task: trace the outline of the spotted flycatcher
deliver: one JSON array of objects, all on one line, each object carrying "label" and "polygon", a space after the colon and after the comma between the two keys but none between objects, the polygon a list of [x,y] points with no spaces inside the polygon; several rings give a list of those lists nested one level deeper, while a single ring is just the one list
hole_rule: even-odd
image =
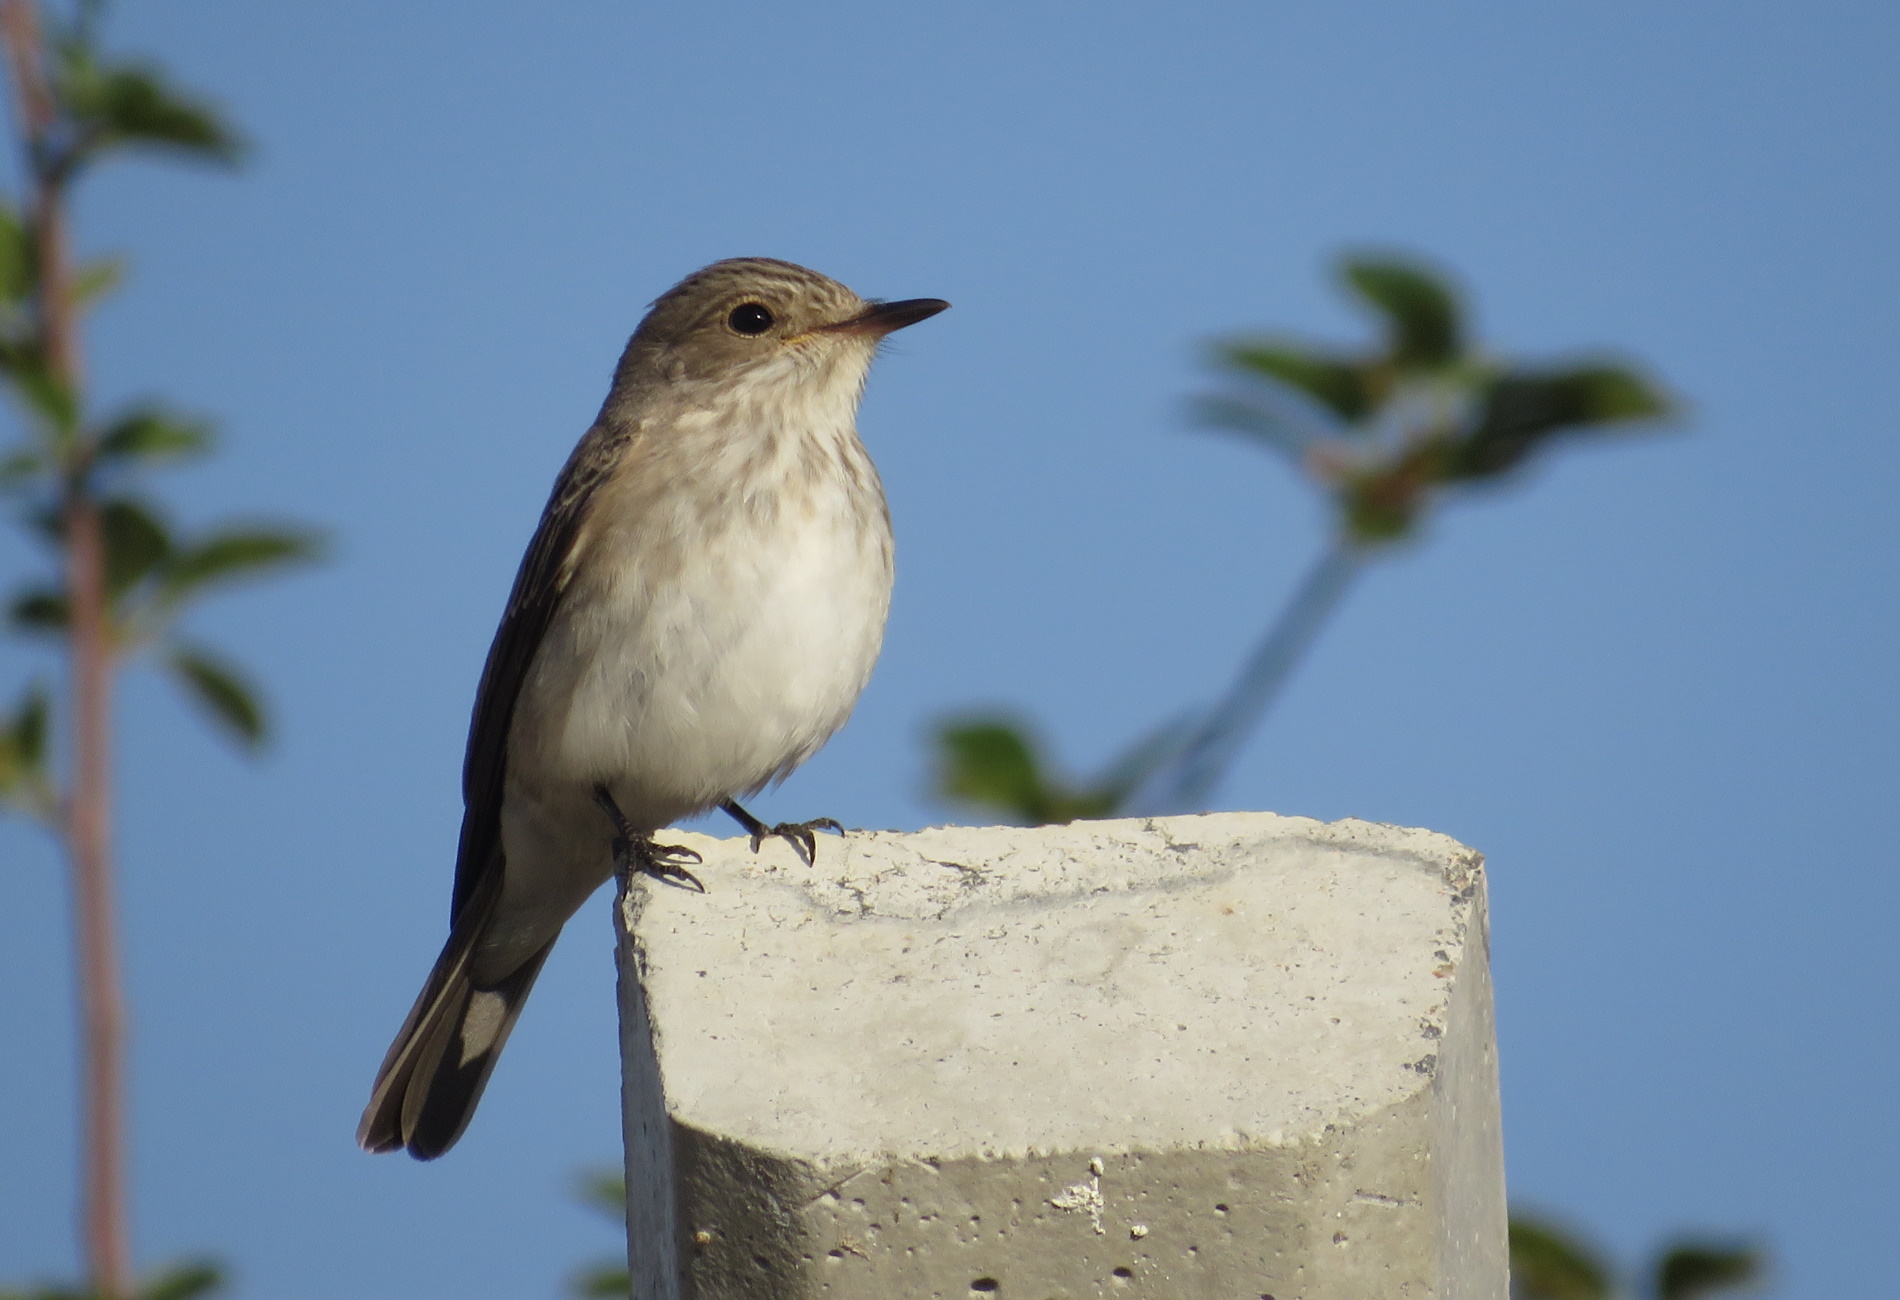
[{"label": "spotted flycatcher", "polygon": [[357,1135],[364,1148],[436,1158],[461,1137],[523,1003],[565,922],[614,871],[641,871],[696,887],[690,850],[654,843],[654,831],[712,807],[727,810],[754,837],[783,836],[812,854],[815,829],[839,829],[830,819],[766,827],[736,802],[791,773],[847,720],[880,651],[893,575],[892,534],[880,479],[854,428],[858,402],[880,339],[949,306],[939,299],[870,303],[828,277],[780,260],[735,258],[694,273],[657,300],[628,343],[602,410],[561,471],[517,576],[478,688],[463,774],[464,804],[448,942],[381,1067]]}]

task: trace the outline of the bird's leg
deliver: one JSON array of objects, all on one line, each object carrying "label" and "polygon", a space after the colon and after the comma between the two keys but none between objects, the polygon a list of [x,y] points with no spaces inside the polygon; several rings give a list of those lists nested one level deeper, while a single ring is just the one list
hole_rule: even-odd
[{"label": "bird's leg", "polygon": [[721,809],[736,820],[750,837],[752,850],[757,853],[765,839],[774,837],[783,839],[801,849],[808,863],[815,861],[815,831],[825,830],[844,835],[844,827],[833,818],[819,818],[797,823],[782,822],[770,828],[733,800],[728,799],[721,803]]},{"label": "bird's leg", "polygon": [[613,824],[616,836],[612,843],[615,871],[624,880],[635,868],[648,875],[706,892],[705,887],[685,864],[702,862],[701,856],[690,848],[657,844],[648,833],[631,826],[604,785],[595,785],[593,792],[594,800]]}]

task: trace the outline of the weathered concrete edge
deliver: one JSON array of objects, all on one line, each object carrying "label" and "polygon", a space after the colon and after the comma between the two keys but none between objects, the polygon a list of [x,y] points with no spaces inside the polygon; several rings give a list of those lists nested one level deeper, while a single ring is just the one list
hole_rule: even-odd
[{"label": "weathered concrete edge", "polygon": [[[1468,899],[1471,877],[1482,870],[1483,854],[1438,831],[1349,818],[1331,822],[1272,813],[1213,813],[1079,822],[1033,829],[1080,857],[1115,845],[1144,851],[1201,848],[1217,853],[1282,841],[1402,862],[1442,880],[1453,893]],[[802,893],[813,909],[842,916],[890,916],[896,919],[942,920],[961,910],[1000,901],[993,896],[960,894],[923,913],[886,913],[874,899],[827,872],[799,866],[783,868],[767,865],[769,875]],[[1027,827],[970,827],[946,824],[910,832],[852,829],[843,846],[847,868],[858,865],[858,847],[891,852],[898,860],[867,878],[875,880],[908,867],[906,860],[932,863],[927,844],[932,835],[995,835],[1022,834]],[[1098,892],[1099,883],[1077,883],[1008,891],[1000,902],[1053,904]],[[708,857],[745,851],[746,840],[688,836],[685,841]],[[1182,872],[1173,883],[1212,882],[1231,877],[1238,868],[1230,864]],[[767,843],[766,855],[793,852],[782,844]],[[1169,879],[1144,881],[1143,888],[1169,888]]]},{"label": "weathered concrete edge", "polygon": [[[1133,1276],[1145,1295],[1202,1294],[1211,1275],[1230,1284],[1239,1277],[1287,1296],[1462,1295],[1435,1249],[1440,1207],[1434,1203],[1430,1152],[1407,1137],[1430,1131],[1431,1092],[1426,1088],[1352,1125],[1295,1143],[1246,1149],[1067,1152],[1014,1161],[967,1157],[937,1163],[898,1158],[854,1169],[820,1169],[675,1123],[685,1225],[690,1231],[687,1296],[787,1300],[811,1295],[812,1269],[822,1269],[843,1296],[939,1295],[946,1271],[999,1280],[1010,1294],[1066,1291],[1087,1279],[1105,1289]],[[1311,1194],[1295,1202],[1284,1193],[1299,1185]]]},{"label": "weathered concrete edge", "polygon": [[1509,1300],[1508,1230],[1493,989],[1489,964],[1488,895],[1480,873],[1468,885],[1470,904],[1459,972],[1448,1009],[1445,1044],[1432,1079],[1435,1158],[1433,1172],[1440,1212],[1438,1249],[1445,1278],[1457,1279],[1456,1300]]},{"label": "weathered concrete edge", "polygon": [[641,976],[643,960],[636,935],[645,890],[637,887],[616,897],[614,909],[622,1071],[622,1107],[628,1253],[632,1300],[682,1300],[681,1233],[676,1163],[655,1033]]}]

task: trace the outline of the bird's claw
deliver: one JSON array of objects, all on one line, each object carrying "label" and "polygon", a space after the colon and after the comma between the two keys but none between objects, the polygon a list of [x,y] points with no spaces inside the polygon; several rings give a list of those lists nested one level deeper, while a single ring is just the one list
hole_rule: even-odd
[{"label": "bird's claw", "polygon": [[702,894],[707,892],[702,882],[688,869],[686,864],[700,864],[703,859],[699,853],[684,846],[658,844],[648,840],[644,845],[640,866],[642,871],[659,879],[676,883],[683,887],[689,887]]},{"label": "bird's claw", "polygon": [[628,876],[636,869],[646,875],[706,893],[705,885],[686,867],[688,863],[697,864],[703,861],[700,854],[685,846],[658,844],[650,840],[618,836],[613,840],[612,849],[617,872],[623,877]]},{"label": "bird's claw", "polygon": [[767,838],[781,838],[801,850],[808,863],[815,861],[816,841],[815,831],[824,830],[843,836],[844,827],[835,819],[824,817],[796,823],[782,822],[768,828],[761,827],[750,834],[751,849],[756,855]]},{"label": "bird's claw", "polygon": [[610,844],[616,873],[624,882],[635,868],[647,875],[707,893],[704,884],[686,867],[686,863],[698,864],[703,860],[699,853],[684,846],[657,844],[646,834],[631,826],[604,785],[595,785],[593,792],[594,799],[613,825],[616,833]]}]

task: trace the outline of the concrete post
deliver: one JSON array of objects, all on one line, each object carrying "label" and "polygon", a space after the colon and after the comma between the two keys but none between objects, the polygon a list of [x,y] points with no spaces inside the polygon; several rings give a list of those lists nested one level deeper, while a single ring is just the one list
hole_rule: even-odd
[{"label": "concrete post", "polygon": [[1483,875],[1480,855],[1434,832],[1247,813],[1040,828],[950,828],[821,839],[815,867],[776,841],[755,858],[743,841],[680,836],[703,854],[706,895],[638,882],[622,905],[622,1008],[631,1262],[637,1300],[924,1300],[1156,1297],[1160,1300],[1383,1300],[1406,1297],[1507,1300],[1505,1213]]}]

